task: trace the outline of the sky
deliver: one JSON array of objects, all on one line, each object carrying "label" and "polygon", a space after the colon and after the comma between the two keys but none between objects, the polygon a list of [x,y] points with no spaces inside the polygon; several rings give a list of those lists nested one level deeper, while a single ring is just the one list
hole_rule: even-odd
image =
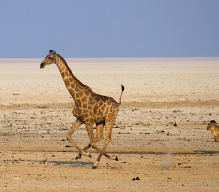
[{"label": "sky", "polygon": [[92,58],[147,57],[219,57],[219,0],[18,0],[0,0],[0,58],[44,58],[51,48],[64,57],[71,58]]}]

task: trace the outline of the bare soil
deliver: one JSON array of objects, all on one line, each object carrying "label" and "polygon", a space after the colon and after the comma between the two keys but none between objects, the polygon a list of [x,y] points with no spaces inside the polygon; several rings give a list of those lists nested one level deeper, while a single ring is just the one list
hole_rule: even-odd
[{"label": "bare soil", "polygon": [[[0,75],[0,191],[131,191],[219,191],[219,143],[214,141],[213,136],[206,128],[209,121],[213,119],[218,121],[219,107],[219,93],[218,84],[219,60],[215,58],[201,59],[142,59],[74,60],[69,59],[70,67],[75,75],[85,84],[89,85],[95,92],[113,97],[118,100],[120,93],[120,84],[124,84],[125,88],[118,117],[113,127],[112,140],[106,150],[108,154],[118,156],[119,161],[108,160],[103,156],[97,169],[91,169],[98,155],[97,151],[90,149],[92,158],[82,156],[81,160],[75,160],[77,152],[66,139],[66,134],[76,119],[72,114],[74,103],[65,87],[57,68],[53,66],[47,66],[44,71],[39,69],[40,60],[13,60],[0,60],[1,70]],[[88,145],[89,141],[85,126],[81,126],[72,136],[73,140],[81,147]],[[104,140],[97,144],[102,147]],[[106,69],[110,63],[113,68]]]}]

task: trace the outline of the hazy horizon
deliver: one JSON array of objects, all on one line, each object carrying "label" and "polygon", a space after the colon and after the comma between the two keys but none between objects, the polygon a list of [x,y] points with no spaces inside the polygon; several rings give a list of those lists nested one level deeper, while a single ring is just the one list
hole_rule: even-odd
[{"label": "hazy horizon", "polygon": [[[90,73],[92,70],[92,73],[106,72],[115,73],[118,71],[121,72],[130,71],[135,72],[139,74],[143,72],[158,72],[162,73],[171,72],[181,73],[182,71],[190,73],[190,72],[194,73],[205,72],[215,73],[219,72],[219,57],[191,58],[187,58],[182,58],[122,58],[64,58],[72,71],[78,73]],[[40,64],[43,60],[43,58],[37,58],[33,59],[29,58],[22,58],[18,59],[12,58],[13,59],[7,58],[9,59],[0,59],[0,74],[13,72],[26,73],[48,73],[53,72],[58,74],[57,66],[54,64],[47,66],[44,70],[40,69]]]}]

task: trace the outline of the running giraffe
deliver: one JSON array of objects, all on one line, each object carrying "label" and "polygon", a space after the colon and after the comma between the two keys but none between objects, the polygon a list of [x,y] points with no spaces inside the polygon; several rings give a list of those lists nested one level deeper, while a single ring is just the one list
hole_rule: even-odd
[{"label": "running giraffe", "polygon": [[[44,59],[39,68],[43,68],[47,65],[54,63],[58,66],[59,69],[64,82],[68,90],[73,98],[75,102],[75,107],[72,113],[77,118],[73,126],[66,136],[71,143],[80,153],[75,157],[78,159],[83,155],[91,157],[90,153],[86,151],[91,147],[95,149],[99,152],[99,155],[96,162],[91,168],[96,169],[102,156],[103,155],[109,159],[112,159],[118,161],[118,159],[116,156],[112,156],[112,157],[105,153],[105,149],[111,140],[112,127],[117,117],[121,100],[122,94],[125,86],[121,85],[122,89],[120,97],[120,102],[118,103],[111,97],[104,96],[94,93],[91,88],[87,86],[82,83],[75,77],[70,69],[67,64],[64,58],[52,50],[50,50],[48,55]],[[72,139],[71,136],[82,124],[85,124],[89,136],[90,142],[82,151]],[[95,144],[104,138],[103,131],[104,125],[106,130],[105,135],[105,142],[102,149],[101,149]],[[93,124],[96,123],[96,137],[94,137]]]}]

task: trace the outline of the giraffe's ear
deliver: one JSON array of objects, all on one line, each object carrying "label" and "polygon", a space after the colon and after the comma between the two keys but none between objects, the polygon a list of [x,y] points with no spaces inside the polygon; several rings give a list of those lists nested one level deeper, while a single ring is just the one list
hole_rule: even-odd
[{"label": "giraffe's ear", "polygon": [[51,58],[53,54],[53,50],[50,50],[49,53],[49,55]]},{"label": "giraffe's ear", "polygon": [[57,54],[56,53],[54,50],[50,50],[49,53],[50,57],[52,57]]}]

